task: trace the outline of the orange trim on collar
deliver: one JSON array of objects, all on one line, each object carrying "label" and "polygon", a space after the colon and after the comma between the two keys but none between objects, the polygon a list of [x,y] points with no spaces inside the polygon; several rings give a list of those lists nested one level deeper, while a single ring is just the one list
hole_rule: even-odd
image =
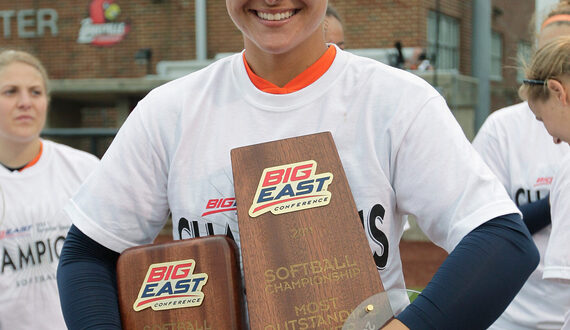
[{"label": "orange trim on collar", "polygon": [[18,170],[20,172],[26,169],[31,167],[37,163],[41,157],[43,150],[43,144],[40,140],[40,149],[38,153],[34,159],[22,168]]},{"label": "orange trim on collar", "polygon": [[296,77],[291,80],[284,87],[279,87],[272,83],[260,77],[253,72],[247,62],[245,56],[245,52],[243,55],[244,64],[248,75],[252,83],[261,91],[272,94],[288,94],[302,89],[310,85],[323,75],[329,68],[332,64],[336,55],[336,48],[333,46],[329,46],[326,52],[313,64]]}]

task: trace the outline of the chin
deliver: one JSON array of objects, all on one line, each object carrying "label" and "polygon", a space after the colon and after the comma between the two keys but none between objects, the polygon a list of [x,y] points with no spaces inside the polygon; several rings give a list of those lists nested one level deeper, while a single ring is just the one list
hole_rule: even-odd
[{"label": "chin", "polygon": [[279,35],[268,35],[264,38],[259,38],[256,40],[250,39],[251,44],[256,48],[262,52],[273,55],[277,55],[286,53],[290,51],[300,44],[290,37]]},{"label": "chin", "polygon": [[260,44],[258,45],[259,49],[268,54],[275,55],[283,54],[288,52],[295,47],[293,47],[286,43],[278,44],[273,43],[271,44]]}]

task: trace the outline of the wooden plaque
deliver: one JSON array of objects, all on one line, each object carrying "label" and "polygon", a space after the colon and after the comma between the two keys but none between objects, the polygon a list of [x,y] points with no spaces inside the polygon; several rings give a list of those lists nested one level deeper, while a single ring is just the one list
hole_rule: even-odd
[{"label": "wooden plaque", "polygon": [[384,290],[377,270],[338,154],[330,133],[326,132],[233,149],[231,153],[244,272],[247,304],[251,329],[325,329],[340,328],[355,308],[368,298]]},{"label": "wooden plaque", "polygon": [[217,235],[158,244],[146,245],[127,249],[120,256],[117,265],[120,310],[123,329],[246,329],[242,284],[239,267],[236,243],[225,236]]}]

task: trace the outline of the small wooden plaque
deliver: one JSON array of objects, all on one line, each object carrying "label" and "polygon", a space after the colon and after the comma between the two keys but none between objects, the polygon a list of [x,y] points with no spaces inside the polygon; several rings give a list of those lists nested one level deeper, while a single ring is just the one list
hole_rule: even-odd
[{"label": "small wooden plaque", "polygon": [[356,307],[372,295],[384,291],[338,154],[330,133],[326,132],[233,149],[231,153],[246,290],[250,325],[251,329],[324,329],[341,328],[348,317]]},{"label": "small wooden plaque", "polygon": [[127,249],[121,255],[117,264],[117,270],[119,293],[119,302],[123,329],[246,329],[242,284],[239,267],[237,247],[234,241],[225,236],[217,235],[158,244],[146,245]]}]

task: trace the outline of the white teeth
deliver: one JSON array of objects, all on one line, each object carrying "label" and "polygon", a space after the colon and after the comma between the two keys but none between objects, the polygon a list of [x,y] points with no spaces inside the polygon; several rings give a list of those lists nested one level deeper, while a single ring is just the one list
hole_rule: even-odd
[{"label": "white teeth", "polygon": [[294,14],[294,11],[290,11],[274,14],[257,11],[257,16],[265,20],[273,21],[277,21],[286,19],[290,17]]}]

